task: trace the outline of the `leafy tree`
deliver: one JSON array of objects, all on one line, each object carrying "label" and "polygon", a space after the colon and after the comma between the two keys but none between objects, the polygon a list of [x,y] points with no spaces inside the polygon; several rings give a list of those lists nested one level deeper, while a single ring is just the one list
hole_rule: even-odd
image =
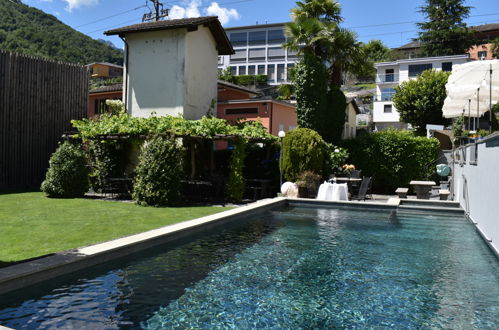
[{"label": "leafy tree", "polygon": [[374,79],[376,72],[374,65],[375,63],[380,62],[389,61],[393,59],[393,55],[391,49],[384,45],[382,41],[378,40],[372,40],[365,44],[361,44],[361,51],[365,61],[365,65],[360,67],[357,71],[356,74],[357,77],[366,79]]},{"label": "leafy tree", "polygon": [[415,80],[406,81],[395,88],[395,94],[392,100],[400,115],[400,121],[410,123],[414,128],[417,135],[426,135],[426,124],[439,124],[444,125],[448,124],[448,120],[442,117],[442,109],[446,95],[446,91],[445,87],[450,73],[441,71],[426,70]]},{"label": "leafy tree", "polygon": [[[345,113],[346,103],[343,105],[344,96],[339,90],[344,72],[360,72],[365,65],[360,49],[360,45],[354,33],[339,26],[342,21],[341,8],[338,2],[333,0],[307,0],[297,3],[297,7],[292,10],[294,21],[286,25],[286,32],[288,40],[284,47],[297,51],[304,56],[295,71],[294,80],[297,102],[297,112],[300,126],[316,130],[327,142],[332,142],[332,137],[341,135],[345,119]],[[340,96],[337,100],[333,99],[334,96]],[[328,125],[334,120],[334,126]]]},{"label": "leafy tree", "polygon": [[499,37],[497,37],[494,41],[492,47],[492,56],[496,58],[499,58]]},{"label": "leafy tree", "polygon": [[466,52],[473,43],[468,30],[464,21],[469,15],[471,7],[464,5],[465,0],[426,0],[426,4],[420,8],[420,11],[425,17],[427,21],[417,24],[421,30],[418,40],[422,43],[422,47],[421,52],[423,56],[438,56],[462,54]]}]

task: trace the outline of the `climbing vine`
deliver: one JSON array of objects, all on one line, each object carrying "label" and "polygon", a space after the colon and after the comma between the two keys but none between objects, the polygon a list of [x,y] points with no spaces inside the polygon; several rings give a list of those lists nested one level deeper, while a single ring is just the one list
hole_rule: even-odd
[{"label": "climbing vine", "polygon": [[244,162],[246,155],[246,146],[247,142],[243,139],[237,139],[234,143],[234,149],[231,156],[230,165],[230,171],[229,178],[226,189],[228,197],[234,202],[240,202],[243,198],[244,193],[245,189],[245,183],[243,175]]}]

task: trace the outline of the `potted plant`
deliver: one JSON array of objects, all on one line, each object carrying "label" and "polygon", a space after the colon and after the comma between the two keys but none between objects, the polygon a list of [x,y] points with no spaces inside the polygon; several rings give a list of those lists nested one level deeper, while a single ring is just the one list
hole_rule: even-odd
[{"label": "potted plant", "polygon": [[299,198],[314,198],[316,197],[321,178],[321,176],[314,173],[310,171],[304,171],[299,175],[296,183],[298,187],[299,193]]},{"label": "potted plant", "polygon": [[353,170],[354,171],[356,169],[354,165],[352,164],[344,164],[342,167],[343,173],[348,177],[350,177]]}]

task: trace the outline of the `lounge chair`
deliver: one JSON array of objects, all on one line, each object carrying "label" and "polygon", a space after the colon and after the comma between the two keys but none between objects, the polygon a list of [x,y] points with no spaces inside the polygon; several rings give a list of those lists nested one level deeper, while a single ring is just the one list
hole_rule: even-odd
[{"label": "lounge chair", "polygon": [[366,196],[368,192],[370,189],[371,177],[364,177],[360,185],[359,190],[356,196],[352,196],[351,200],[366,200]]}]

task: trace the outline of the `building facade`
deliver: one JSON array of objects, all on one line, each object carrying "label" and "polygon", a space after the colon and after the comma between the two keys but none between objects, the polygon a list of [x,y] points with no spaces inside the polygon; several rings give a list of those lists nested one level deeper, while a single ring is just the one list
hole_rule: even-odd
[{"label": "building facade", "polygon": [[148,117],[152,115],[164,116],[169,115],[175,116],[180,114],[187,119],[198,119],[204,116],[217,96],[217,69],[216,65],[218,56],[234,53],[232,47],[217,17],[212,16],[161,21],[137,24],[105,32],[106,35],[118,35],[125,40],[125,63],[123,99],[128,113],[137,117]]},{"label": "building facade", "polygon": [[377,71],[376,80],[376,94],[374,99],[373,114],[373,120],[376,130],[382,130],[391,127],[398,129],[408,129],[408,124],[400,122],[400,116],[391,99],[395,93],[395,87],[408,80],[417,78],[423,71],[431,69],[446,71],[451,71],[457,66],[465,63],[470,60],[469,55],[457,55],[455,56],[449,56],[407,59],[390,62],[375,63],[375,67]]},{"label": "building facade", "polygon": [[286,41],[284,30],[285,23],[276,23],[274,24],[267,24],[236,27],[225,29],[235,51],[235,54],[226,56],[219,56],[218,63],[218,68],[223,69],[230,68],[232,75],[267,75],[269,85],[277,85],[290,82],[288,71],[296,64],[298,57],[296,52],[285,49],[283,45]]}]

